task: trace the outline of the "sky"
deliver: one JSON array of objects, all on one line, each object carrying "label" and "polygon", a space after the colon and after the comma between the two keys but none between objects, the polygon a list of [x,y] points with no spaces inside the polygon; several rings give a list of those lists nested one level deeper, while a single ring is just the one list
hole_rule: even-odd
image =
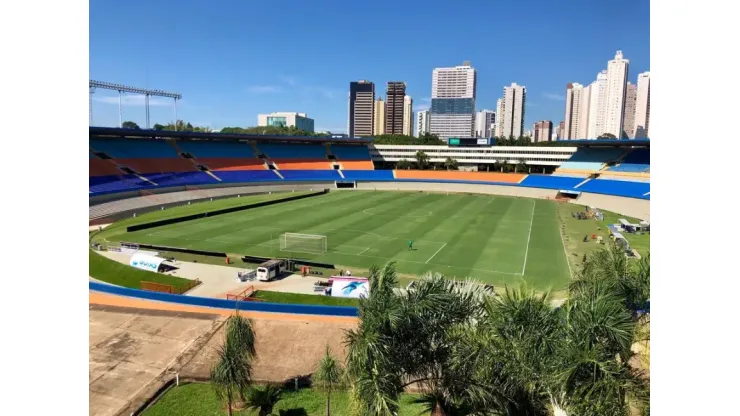
[{"label": "sky", "polygon": [[[133,86],[181,93],[184,97],[178,103],[178,118],[217,130],[229,126],[256,126],[257,114],[280,111],[303,112],[315,120],[316,131],[346,132],[349,82],[363,79],[375,82],[376,96],[385,98],[386,81],[405,81],[416,112],[430,106],[432,70],[436,67],[452,67],[468,60],[477,71],[476,110],[494,109],[504,87],[514,82],[527,88],[526,131],[538,120],[562,121],[565,112],[565,88],[569,81],[589,85],[619,49],[630,62],[629,80],[635,84],[638,73],[650,70],[649,0],[523,0],[389,1],[315,0],[311,1],[189,0],[90,0],[90,40],[89,59],[90,79]],[[93,125],[114,126],[118,124],[118,93],[98,89],[93,95]],[[151,124],[171,122],[174,118],[173,99],[150,99]],[[123,119],[146,125],[142,96],[124,95]]]}]

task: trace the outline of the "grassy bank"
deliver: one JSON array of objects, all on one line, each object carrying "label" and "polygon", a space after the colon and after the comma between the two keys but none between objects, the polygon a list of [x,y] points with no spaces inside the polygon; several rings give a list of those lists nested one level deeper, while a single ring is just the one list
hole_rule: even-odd
[{"label": "grassy bank", "polygon": [[101,281],[125,287],[139,289],[141,281],[145,281],[170,285],[180,287],[190,282],[190,280],[178,277],[161,274],[137,269],[110,259],[90,249],[89,254],[89,276]]},{"label": "grassy bank", "polygon": [[296,304],[320,305],[335,306],[358,306],[358,302],[357,299],[336,297],[321,295],[300,294],[259,290],[255,292],[254,297],[267,302],[277,303]]},{"label": "grassy bank", "polygon": [[[214,416],[226,414],[225,405],[218,400],[210,384],[191,383],[171,388],[155,403],[141,414],[145,416]],[[301,389],[296,392],[291,390],[285,391],[283,398],[276,406],[273,411],[273,415],[286,415],[321,416],[326,415],[326,396],[314,390],[308,389]],[[423,406],[411,402],[415,399],[415,395],[403,395],[401,398],[399,416],[417,416],[423,413]],[[332,393],[332,415],[348,415],[349,402],[347,393]],[[246,410],[235,411],[233,415],[244,416],[256,416],[258,412]]]}]

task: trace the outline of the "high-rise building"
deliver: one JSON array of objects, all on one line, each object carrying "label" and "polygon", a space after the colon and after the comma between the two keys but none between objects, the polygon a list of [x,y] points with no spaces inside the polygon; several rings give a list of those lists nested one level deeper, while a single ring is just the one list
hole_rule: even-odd
[{"label": "high-rise building", "polygon": [[355,82],[350,82],[348,113],[348,135],[351,137],[369,137],[373,135],[374,125],[374,100],[375,96],[374,83],[363,80]]},{"label": "high-rise building", "polygon": [[314,120],[306,116],[306,113],[284,112],[275,112],[268,114],[258,114],[258,126],[275,126],[290,127],[290,126],[309,132],[314,132]]},{"label": "high-rise building", "polygon": [[495,135],[493,129],[495,125],[495,112],[493,111],[484,109],[476,113],[475,122],[475,137],[484,138],[489,138]]},{"label": "high-rise building", "polygon": [[470,62],[464,62],[463,65],[446,68],[437,68],[433,69],[432,92],[430,114],[430,132],[438,135],[441,139],[445,140],[451,137],[472,137],[474,129],[476,86],[476,70],[470,66]]},{"label": "high-rise building", "polygon": [[635,84],[628,82],[627,85],[625,97],[623,131],[622,138],[635,139],[635,119],[636,109],[637,89]]},{"label": "high-rise building", "polygon": [[533,140],[534,142],[538,142],[551,141],[553,133],[553,125],[552,121],[546,120],[535,122],[533,130],[534,131]]},{"label": "high-rise building", "polygon": [[618,138],[622,137],[624,117],[624,105],[628,73],[629,60],[623,58],[622,51],[617,51],[614,59],[608,62],[607,73],[607,92],[605,108],[605,116],[603,133],[609,133]]},{"label": "high-rise building", "polygon": [[577,134],[578,139],[588,139],[589,116],[590,116],[589,106],[590,102],[591,90],[590,84],[589,86],[584,86],[581,94],[581,98],[579,118],[579,124]]},{"label": "high-rise building", "polygon": [[429,126],[430,114],[428,110],[422,111],[417,111],[417,137],[429,132]]},{"label": "high-rise building", "polygon": [[634,138],[639,139],[649,138],[650,102],[650,72],[645,72],[638,75],[636,90],[635,121],[634,122]]},{"label": "high-rise building", "polygon": [[565,123],[566,122],[562,121],[558,124],[557,130],[556,128],[557,140],[563,140],[563,136],[565,129]]},{"label": "high-rise building", "polygon": [[406,86],[405,82],[387,82],[386,96],[385,127],[386,134],[403,134],[404,112],[404,101]]},{"label": "high-rise building", "polygon": [[501,121],[503,113],[504,115],[503,108],[503,99],[497,99],[496,111],[497,117],[495,125],[495,131],[494,136],[499,137],[503,137],[503,124]]},{"label": "high-rise building", "polygon": [[576,83],[568,83],[566,89],[566,105],[564,123],[564,130],[562,139],[567,140],[579,139],[581,114],[582,114],[581,108],[584,89],[582,84]]},{"label": "high-rise building", "polygon": [[589,87],[588,123],[585,138],[594,139],[603,133],[604,120],[605,116],[606,93],[607,77],[607,73],[605,70],[597,74],[597,78]]},{"label": "high-rise building", "polygon": [[413,101],[410,96],[406,95],[404,98],[403,113],[403,135],[412,136],[413,134],[413,126],[414,122],[413,113]]},{"label": "high-rise building", "polygon": [[385,134],[385,102],[380,98],[374,102],[374,121],[373,136],[381,135]]},{"label": "high-rise building", "polygon": [[504,87],[504,95],[502,100],[500,112],[497,111],[497,122],[501,125],[500,130],[500,136],[507,137],[512,136],[516,138],[521,137],[524,132],[523,126],[524,124],[526,99],[526,87],[512,83],[511,86]]}]

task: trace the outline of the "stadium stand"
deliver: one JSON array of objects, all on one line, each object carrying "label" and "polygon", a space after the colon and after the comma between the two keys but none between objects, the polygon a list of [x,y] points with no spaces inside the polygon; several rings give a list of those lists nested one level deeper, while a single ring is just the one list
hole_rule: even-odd
[{"label": "stadium stand", "polygon": [[354,180],[377,181],[385,181],[394,180],[393,171],[389,170],[344,170],[343,174],[346,180]]},{"label": "stadium stand", "polygon": [[118,164],[129,168],[140,174],[153,173],[188,172],[196,172],[198,171],[192,161],[184,158],[126,158],[124,159],[116,159]]},{"label": "stadium stand", "polygon": [[263,160],[256,158],[212,158],[196,158],[197,163],[208,167],[212,171],[228,171],[251,170],[265,170],[267,169]]},{"label": "stadium stand", "polygon": [[325,147],[319,144],[289,144],[267,143],[260,143],[256,146],[261,152],[265,154],[271,159],[318,159],[327,160]]},{"label": "stadium stand", "polygon": [[221,171],[217,172],[217,176],[224,182],[229,183],[245,183],[250,182],[273,181],[278,181],[282,179],[274,172],[269,170],[248,170],[246,171]]},{"label": "stadium stand", "polygon": [[95,139],[90,139],[90,148],[99,152],[103,152],[112,157],[117,159],[136,158],[175,158],[179,156],[171,145],[164,140],[121,139],[111,139],[107,140]]},{"label": "stadium stand", "polygon": [[105,160],[94,157],[89,159],[89,176],[115,176],[120,175],[123,173],[115,167],[115,163],[109,160]]},{"label": "stadium stand", "polygon": [[343,180],[339,173],[333,170],[286,170],[279,172],[282,174],[286,181],[295,180],[301,181],[302,180],[329,180],[333,181],[338,180]]},{"label": "stadium stand", "polygon": [[336,156],[338,160],[342,161],[347,160],[370,160],[370,155],[367,146],[339,145],[335,144],[331,146],[332,155],[333,154]]},{"label": "stadium stand", "polygon": [[555,176],[530,174],[519,184],[522,186],[551,189],[566,190],[572,189],[586,179],[582,177]]},{"label": "stadium stand", "polygon": [[644,195],[650,192],[650,184],[644,182],[624,181],[605,179],[594,179],[587,182],[578,188],[579,191],[628,197],[644,199],[650,199],[649,195]]},{"label": "stadium stand", "polygon": [[445,171],[427,171],[405,170],[395,170],[395,178],[400,179],[440,180],[468,181],[481,182],[506,183],[518,183],[528,175],[523,174],[509,173],[481,172]]},{"label": "stadium stand", "polygon": [[277,166],[279,170],[327,170],[332,169],[332,165],[330,161],[326,159],[321,160],[311,159],[271,159]]},{"label": "stadium stand", "polygon": [[121,175],[119,176],[101,176],[89,177],[89,190],[90,194],[100,194],[113,193],[141,189],[151,186],[153,184],[143,181],[134,175]]},{"label": "stadium stand", "polygon": [[570,159],[560,165],[559,170],[565,170],[588,171],[595,172],[601,170],[606,163],[617,159],[624,153],[624,150],[619,148],[597,148],[579,147],[577,151],[572,155]]},{"label": "stadium stand", "polygon": [[220,182],[204,172],[186,172],[184,173],[164,173],[143,175],[144,177],[162,187],[169,186],[192,185],[214,184]]},{"label": "stadium stand", "polygon": [[196,159],[200,160],[206,158],[255,158],[254,149],[248,143],[232,142],[189,141],[177,141],[177,144],[182,151],[192,154]]},{"label": "stadium stand", "polygon": [[340,165],[342,170],[373,170],[374,168],[373,162],[371,160],[355,161],[351,161],[343,160],[338,162]]},{"label": "stadium stand", "polygon": [[619,172],[649,172],[650,166],[650,149],[635,149],[626,155],[621,162],[615,166],[608,168],[608,171]]}]

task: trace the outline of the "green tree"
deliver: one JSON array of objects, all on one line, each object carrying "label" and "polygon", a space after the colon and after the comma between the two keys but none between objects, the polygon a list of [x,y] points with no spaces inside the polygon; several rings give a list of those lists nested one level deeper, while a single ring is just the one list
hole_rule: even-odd
[{"label": "green tree", "polygon": [[524,172],[524,173],[528,172],[528,166],[526,163],[524,159],[519,159],[516,165],[515,166],[515,172]]},{"label": "green tree", "polygon": [[413,163],[412,162],[405,159],[403,159],[396,163],[396,169],[401,170],[409,170],[413,167]]},{"label": "green tree", "polygon": [[332,392],[344,388],[344,370],[339,362],[331,355],[331,350],[327,344],[325,355],[319,363],[316,371],[312,377],[312,385],[316,386],[319,390],[326,392],[327,396],[326,409],[326,415],[331,416],[331,396]]},{"label": "green tree", "polygon": [[139,125],[136,123],[132,121],[124,121],[121,126],[122,128],[133,129],[140,129]]},{"label": "green tree", "polygon": [[420,150],[416,152],[415,157],[418,170],[419,169],[423,170],[428,168],[429,166],[429,158],[427,154]]},{"label": "green tree", "polygon": [[444,165],[445,169],[450,170],[458,170],[458,162],[450,157],[447,157],[444,163]]},{"label": "green tree", "polygon": [[617,139],[617,138],[614,134],[610,133],[604,133],[599,136],[596,138],[600,140],[603,139]]},{"label": "green tree", "polygon": [[250,390],[246,402],[247,408],[257,410],[259,416],[267,416],[271,414],[275,405],[282,399],[282,390],[279,386],[272,384],[268,384],[262,387],[256,387]]}]

